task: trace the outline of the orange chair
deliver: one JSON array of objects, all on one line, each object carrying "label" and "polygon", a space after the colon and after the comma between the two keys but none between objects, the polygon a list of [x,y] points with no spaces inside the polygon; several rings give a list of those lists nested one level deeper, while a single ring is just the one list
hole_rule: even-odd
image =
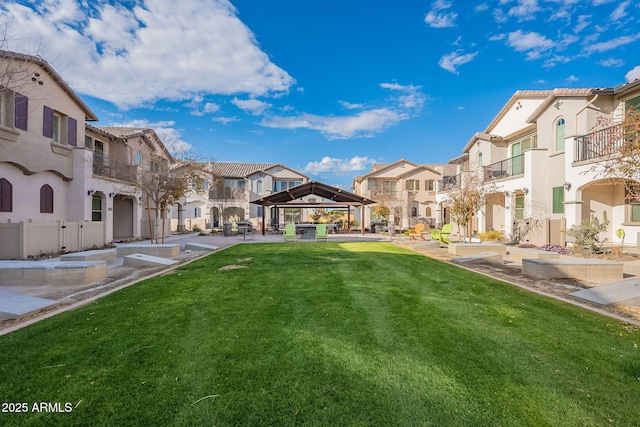
[{"label": "orange chair", "polygon": [[422,234],[426,226],[422,223],[418,223],[414,228],[414,229],[409,232],[409,237],[410,239],[419,240],[425,240]]}]

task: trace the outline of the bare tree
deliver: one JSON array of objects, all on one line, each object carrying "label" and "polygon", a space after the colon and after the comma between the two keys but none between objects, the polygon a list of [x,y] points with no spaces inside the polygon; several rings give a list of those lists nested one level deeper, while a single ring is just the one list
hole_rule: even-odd
[{"label": "bare tree", "polygon": [[496,187],[492,184],[484,184],[477,173],[468,173],[462,179],[459,187],[453,190],[448,193],[449,205],[451,219],[460,226],[465,227],[465,233],[471,243],[473,218],[486,206],[488,196],[496,192]]}]

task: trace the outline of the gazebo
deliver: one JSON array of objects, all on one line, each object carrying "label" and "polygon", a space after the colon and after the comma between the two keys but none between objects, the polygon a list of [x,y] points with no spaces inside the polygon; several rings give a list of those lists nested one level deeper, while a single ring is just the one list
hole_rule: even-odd
[{"label": "gazebo", "polygon": [[[294,208],[317,207],[333,208],[342,207],[347,207],[348,218],[350,218],[350,206],[363,206],[375,203],[375,201],[335,187],[315,181],[311,181],[261,198],[250,202],[266,207],[289,207]],[[305,202],[299,199],[308,195],[315,195],[321,197],[321,201],[317,202]],[[262,234],[265,235],[265,213],[266,209],[262,208]],[[361,209],[361,234],[364,234],[364,209]]]}]

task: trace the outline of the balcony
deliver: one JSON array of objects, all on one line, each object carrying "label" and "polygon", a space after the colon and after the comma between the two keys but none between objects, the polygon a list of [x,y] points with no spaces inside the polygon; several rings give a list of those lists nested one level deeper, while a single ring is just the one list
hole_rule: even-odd
[{"label": "balcony", "polygon": [[239,201],[243,201],[247,200],[247,193],[244,188],[234,188],[227,187],[223,188],[217,188],[209,190],[209,200],[222,200]]},{"label": "balcony", "polygon": [[488,182],[510,177],[522,175],[525,171],[524,154],[521,154],[489,165],[484,168],[484,182]]},{"label": "balcony", "polygon": [[461,175],[459,174],[454,176],[444,176],[442,180],[437,180],[438,186],[437,185],[438,191],[450,191],[455,189],[460,188],[461,182]]},{"label": "balcony", "polygon": [[136,182],[137,178],[137,166],[123,162],[113,161],[108,157],[94,152],[93,159],[93,175],[106,177],[128,182]]},{"label": "balcony", "polygon": [[593,132],[589,134],[575,138],[574,153],[574,162],[580,162],[603,158],[610,156],[618,152],[624,143],[623,132],[623,126],[620,124]]}]

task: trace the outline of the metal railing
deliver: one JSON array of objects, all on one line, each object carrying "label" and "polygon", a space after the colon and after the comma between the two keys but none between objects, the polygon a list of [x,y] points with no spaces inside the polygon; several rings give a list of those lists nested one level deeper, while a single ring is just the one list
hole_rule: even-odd
[{"label": "metal railing", "polygon": [[461,175],[460,174],[453,176],[444,176],[442,180],[437,181],[438,184],[437,189],[439,191],[450,191],[455,189],[460,188],[461,182]]},{"label": "metal railing", "polygon": [[623,124],[619,124],[581,136],[575,138],[575,143],[574,162],[586,161],[609,156],[618,152],[624,143],[623,132]]},{"label": "metal railing", "polygon": [[505,178],[522,175],[525,171],[524,154],[520,154],[512,157],[489,165],[484,168],[484,182]]},{"label": "metal railing", "polygon": [[247,199],[248,192],[245,190],[240,190],[236,188],[232,188],[226,187],[227,188],[209,189],[209,199],[214,200],[228,200],[243,201]]},{"label": "metal railing", "polygon": [[93,159],[93,174],[99,176],[107,177],[129,182],[136,182],[137,176],[137,166],[123,162],[113,161],[108,157],[94,152]]}]

